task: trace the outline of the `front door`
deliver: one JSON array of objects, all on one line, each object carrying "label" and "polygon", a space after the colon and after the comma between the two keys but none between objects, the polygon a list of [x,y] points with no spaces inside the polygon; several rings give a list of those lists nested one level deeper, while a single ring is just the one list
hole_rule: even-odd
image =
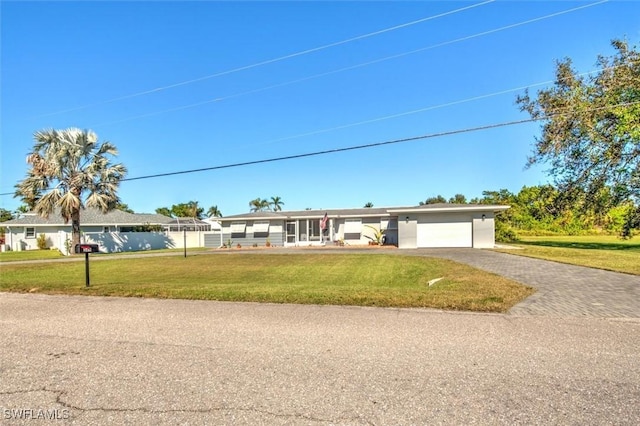
[{"label": "front door", "polygon": [[296,242],[296,221],[287,221],[286,224],[286,244],[295,244]]}]

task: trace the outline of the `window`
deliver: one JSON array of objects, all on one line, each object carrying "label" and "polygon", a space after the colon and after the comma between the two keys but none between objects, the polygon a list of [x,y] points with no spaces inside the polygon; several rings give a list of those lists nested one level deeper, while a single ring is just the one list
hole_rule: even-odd
[{"label": "window", "polygon": [[343,234],[343,238],[346,240],[359,240],[361,237],[362,227],[362,223],[361,219],[345,219],[344,229]]},{"label": "window", "polygon": [[110,231],[110,227],[108,226],[104,226],[103,229],[103,233],[109,233]]},{"label": "window", "polygon": [[266,234],[269,232],[269,227],[270,225],[269,221],[255,221],[253,225],[253,233]]},{"label": "window", "polygon": [[230,232],[233,234],[244,234],[245,232],[246,226],[246,222],[232,222],[230,226]]},{"label": "window", "polygon": [[36,234],[35,231],[35,227],[26,227],[25,230],[25,238],[35,238]]}]

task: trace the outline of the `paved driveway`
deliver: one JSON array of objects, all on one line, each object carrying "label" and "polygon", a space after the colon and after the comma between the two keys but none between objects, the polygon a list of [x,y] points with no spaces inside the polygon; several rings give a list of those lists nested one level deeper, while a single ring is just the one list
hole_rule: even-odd
[{"label": "paved driveway", "polygon": [[537,289],[536,293],[510,310],[509,314],[516,315],[572,316],[640,318],[640,276],[612,272],[596,269],[553,262],[485,250],[469,249],[420,249],[411,250],[412,254],[435,257],[446,258],[504,276]]}]

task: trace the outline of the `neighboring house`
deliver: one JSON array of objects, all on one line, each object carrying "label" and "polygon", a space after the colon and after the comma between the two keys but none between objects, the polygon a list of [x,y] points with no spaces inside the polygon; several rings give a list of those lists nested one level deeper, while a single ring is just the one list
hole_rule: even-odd
[{"label": "neighboring house", "polygon": [[[245,246],[259,245],[264,246],[268,242],[276,246],[307,246],[338,243],[349,245],[358,245],[367,244],[375,234],[375,230],[385,230],[385,243],[396,245],[401,248],[456,247],[492,248],[495,244],[495,213],[506,210],[510,206],[498,205],[466,204],[433,204],[413,207],[366,208],[268,212],[256,212],[225,217],[218,219],[222,226],[222,241]],[[321,230],[321,223],[326,214],[326,227]],[[205,242],[206,247],[216,247],[215,243],[210,245]]]},{"label": "neighboring house", "polygon": [[[96,209],[83,209],[81,213],[80,222],[83,242],[99,243],[103,252],[129,251],[168,247],[172,246],[163,232],[147,232],[155,229],[161,231],[172,218],[157,214],[133,214],[118,210],[114,210],[104,214]],[[15,219],[3,223],[7,230],[5,240],[6,245],[12,250],[28,250],[37,249],[37,238],[43,234],[47,242],[47,247],[57,249],[66,254],[71,236],[71,222],[66,223],[58,212],[54,212],[48,218],[44,218],[34,213],[26,213]]]}]

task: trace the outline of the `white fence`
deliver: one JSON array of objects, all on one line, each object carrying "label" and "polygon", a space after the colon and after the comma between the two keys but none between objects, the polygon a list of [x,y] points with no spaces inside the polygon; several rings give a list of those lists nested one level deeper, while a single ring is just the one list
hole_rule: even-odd
[{"label": "white fence", "polygon": [[[174,249],[204,247],[211,247],[216,248],[220,246],[222,240],[220,231],[212,231],[160,232],[82,232],[80,241],[84,243],[99,244],[101,253],[111,253],[165,249]],[[57,249],[65,255],[69,254],[67,250],[74,250],[71,246],[71,233],[63,230],[44,233],[47,241],[47,247],[51,249]],[[36,238],[26,239],[7,234],[7,243],[4,247],[15,251],[30,250],[37,250]]]},{"label": "white fence", "polygon": [[[160,249],[180,249],[185,247],[190,248],[205,247],[205,235],[220,234],[220,231],[189,231],[185,232],[124,232],[94,233],[84,233],[81,240],[86,243],[99,244],[101,253],[110,253],[153,250]],[[65,254],[64,241],[71,238],[70,233],[62,233],[66,235],[60,237],[60,241],[64,243],[57,247]]]}]

